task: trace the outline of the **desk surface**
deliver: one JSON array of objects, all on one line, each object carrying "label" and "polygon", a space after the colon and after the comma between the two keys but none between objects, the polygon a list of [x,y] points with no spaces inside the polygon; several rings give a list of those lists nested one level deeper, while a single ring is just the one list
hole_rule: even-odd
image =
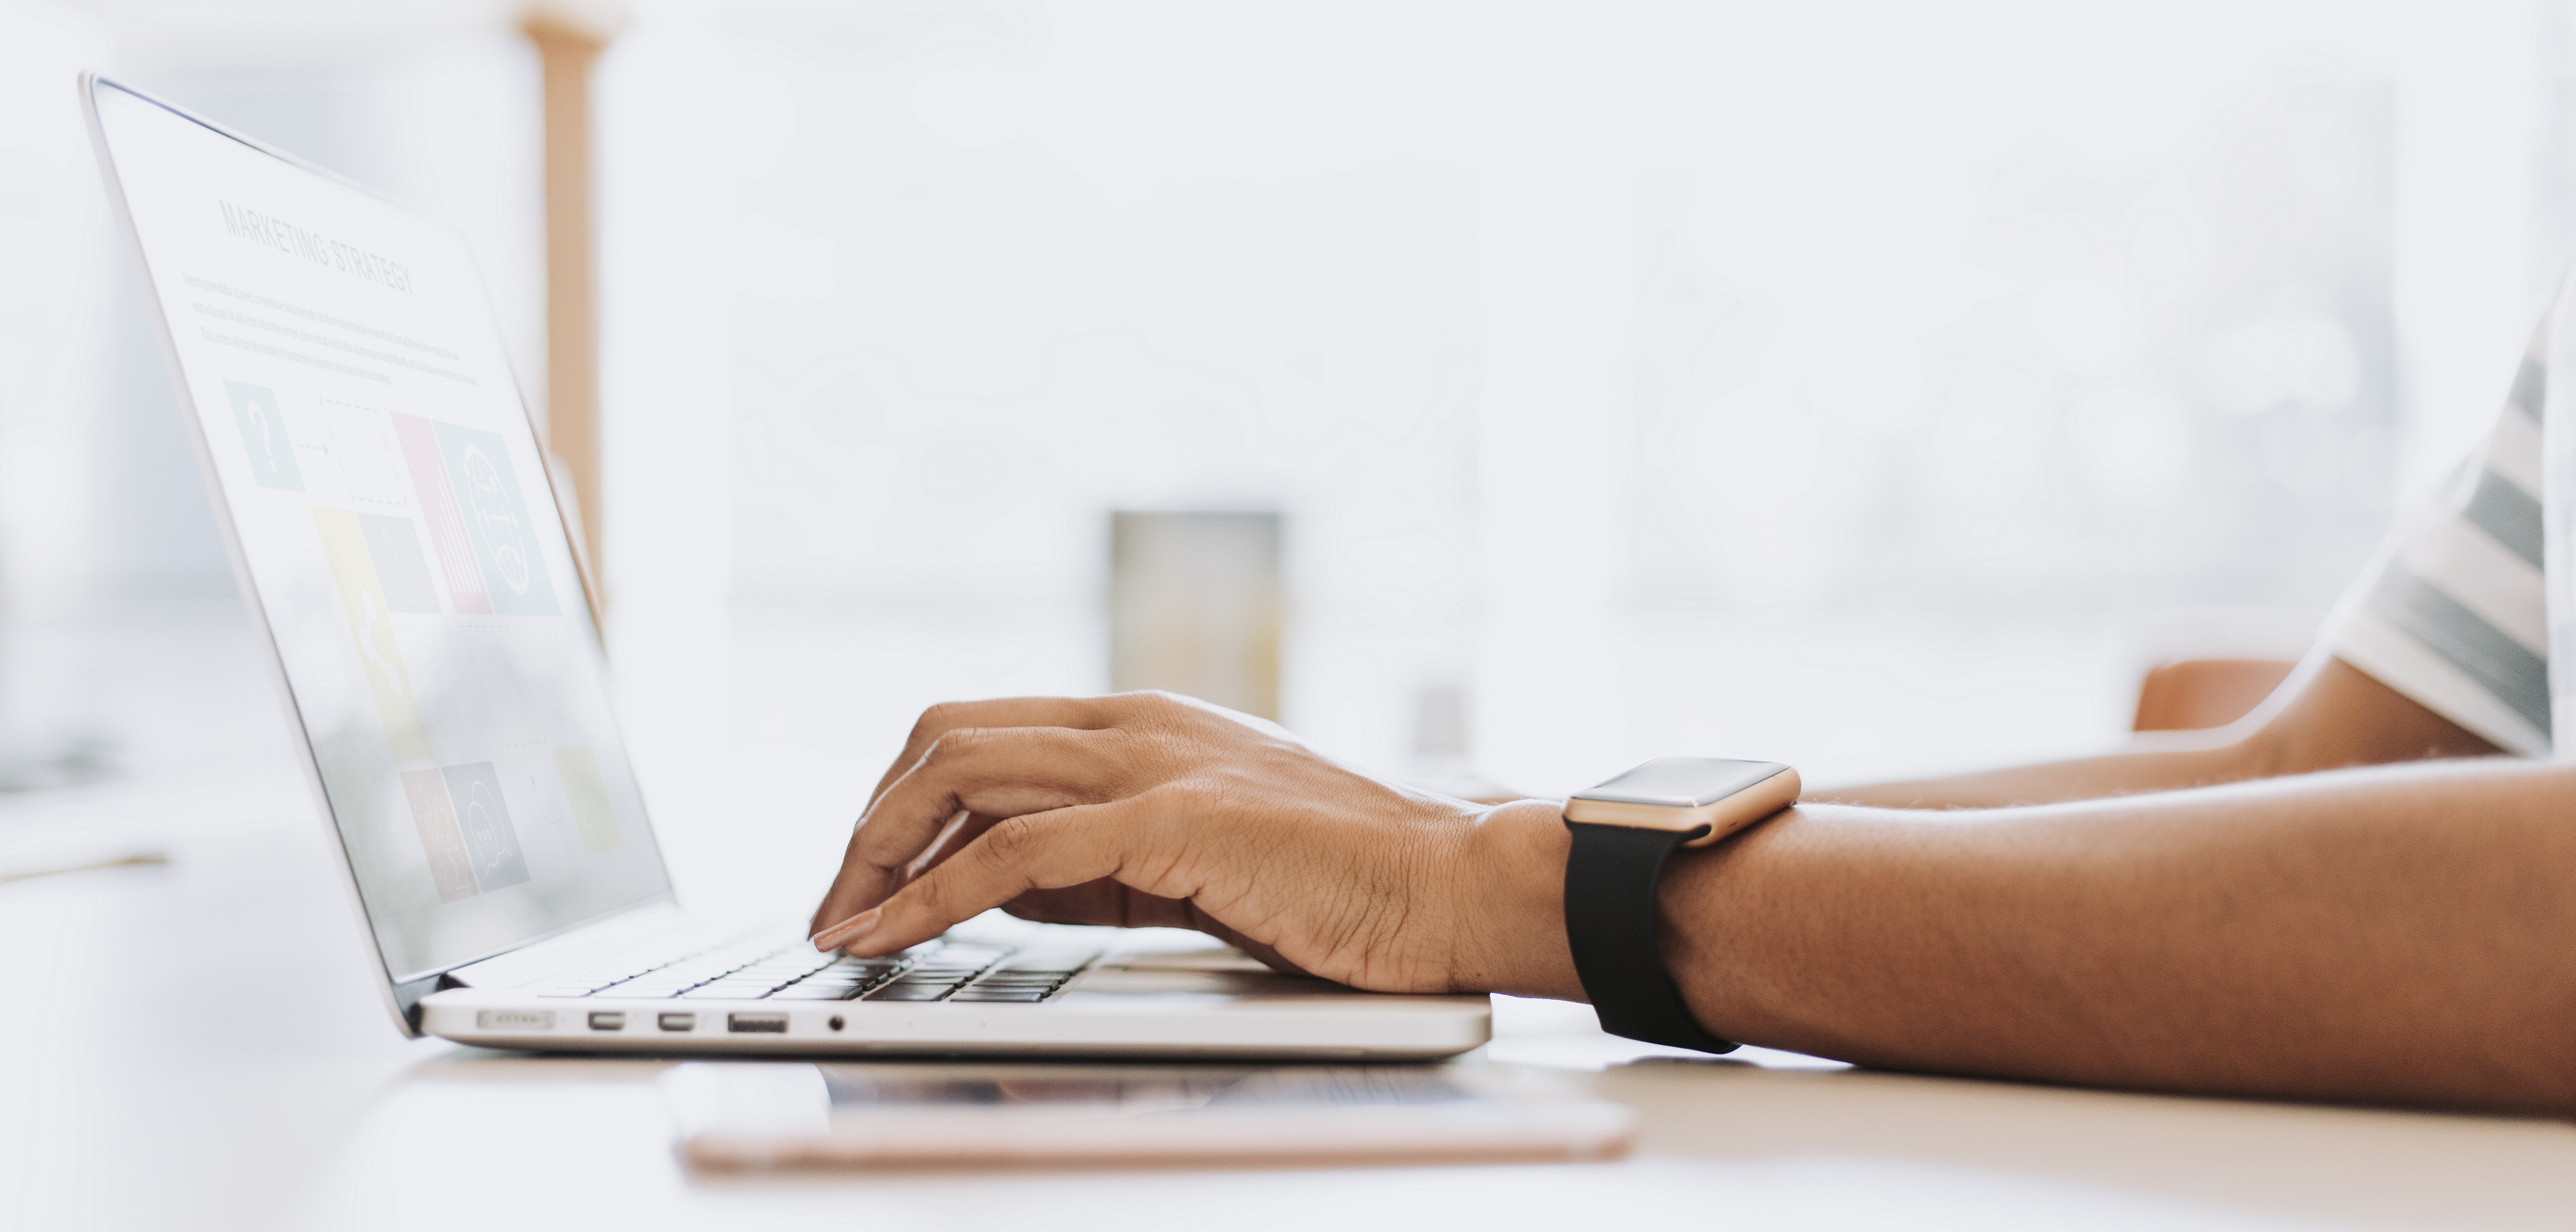
[{"label": "desk surface", "polygon": [[[1561,1070],[1642,1111],[1641,1148],[1626,1162],[1588,1166],[1142,1172],[1106,1171],[704,1179],[677,1167],[654,1081],[664,1062],[526,1058],[398,1037],[368,985],[321,837],[289,791],[240,794],[177,834],[169,862],[0,883],[0,1228],[505,1228],[517,1226],[726,1229],[1207,1228],[1630,1226],[1684,1217],[1701,1226],[2063,1228],[2576,1228],[2576,1127],[2543,1122],[2128,1095],[1863,1072],[1781,1053],[1695,1061],[1600,1035],[1581,1006],[1503,1001],[1489,1061]],[[95,807],[133,813],[138,798],[109,796]],[[0,800],[2,828],[30,807]]]}]

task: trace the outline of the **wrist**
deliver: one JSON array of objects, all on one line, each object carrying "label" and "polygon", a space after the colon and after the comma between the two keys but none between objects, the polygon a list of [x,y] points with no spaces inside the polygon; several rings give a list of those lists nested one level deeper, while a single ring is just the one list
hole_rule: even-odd
[{"label": "wrist", "polygon": [[1801,835],[1823,817],[1843,819],[1876,811],[1837,805],[1802,804],[1791,807],[1714,846],[1677,853],[1667,866],[1658,894],[1660,949],[1685,1005],[1705,1030],[1742,1043],[1774,1039],[1799,997],[1794,981],[1802,947],[1778,927],[1786,905],[1812,907],[1823,900],[1815,883],[1799,881]]},{"label": "wrist", "polygon": [[1563,893],[1569,839],[1557,801],[1520,800],[1483,809],[1468,835],[1462,866],[1449,881],[1459,899],[1455,915],[1460,942],[1452,968],[1452,986],[1462,991],[1483,991],[1581,1001],[1583,994],[1565,932]]}]

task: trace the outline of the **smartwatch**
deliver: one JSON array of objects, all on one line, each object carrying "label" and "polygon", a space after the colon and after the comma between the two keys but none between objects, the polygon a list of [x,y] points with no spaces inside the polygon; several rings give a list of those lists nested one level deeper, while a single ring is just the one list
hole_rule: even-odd
[{"label": "smartwatch", "polygon": [[1802,787],[1797,771],[1781,763],[1708,758],[1664,758],[1644,764],[1569,798],[1562,817],[1572,837],[1563,894],[1567,933],[1580,982],[1607,1032],[1642,1041],[1722,1054],[1738,1046],[1709,1034],[1687,1009],[1661,955],[1657,901],[1661,867],[1677,848],[1710,845],[1797,802]]}]

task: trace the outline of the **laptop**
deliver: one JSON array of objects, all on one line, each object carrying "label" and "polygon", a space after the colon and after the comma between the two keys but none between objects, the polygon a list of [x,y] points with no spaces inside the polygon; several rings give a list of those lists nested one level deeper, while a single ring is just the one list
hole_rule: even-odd
[{"label": "laptop", "polygon": [[1197,934],[1044,926],[989,915],[909,952],[868,960],[814,952],[798,920],[735,931],[690,916],[677,902],[606,693],[607,663],[557,493],[467,248],[454,233],[338,178],[95,73],[80,88],[107,187],[151,287],[189,425],[246,598],[264,632],[311,787],[336,844],[389,1008],[405,1033],[508,1048],[587,1051],[1114,1055],[1425,1059],[1462,1053],[1489,1036],[1485,997],[1376,995],[1274,972]]}]

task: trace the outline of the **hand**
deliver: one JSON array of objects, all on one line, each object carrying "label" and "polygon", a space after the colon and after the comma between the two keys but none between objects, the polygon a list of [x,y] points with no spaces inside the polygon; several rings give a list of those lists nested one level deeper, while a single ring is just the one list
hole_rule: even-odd
[{"label": "hand", "polygon": [[814,917],[816,947],[874,956],[919,943],[995,905],[1043,922],[1201,928],[1277,965],[1367,989],[1404,992],[1497,991],[1580,997],[1562,927],[1562,881],[1567,840],[1553,803],[1531,800],[1488,808],[1383,783],[1328,760],[1272,724],[1170,694],[1142,693],[1091,699],[1014,699],[942,705],[925,712],[858,823],[839,875]]}]

